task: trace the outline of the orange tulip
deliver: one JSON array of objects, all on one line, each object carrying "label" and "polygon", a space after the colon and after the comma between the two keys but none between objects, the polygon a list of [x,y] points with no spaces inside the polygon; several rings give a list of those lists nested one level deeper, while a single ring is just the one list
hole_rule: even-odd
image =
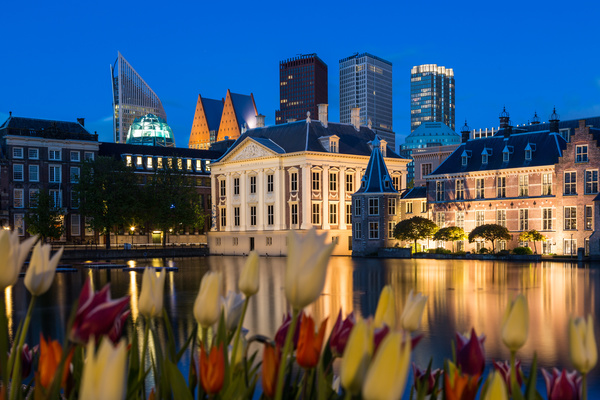
[{"label": "orange tulip", "polygon": [[275,394],[280,357],[280,349],[269,344],[265,344],[263,353],[262,366],[262,380],[263,392],[267,397],[272,398]]},{"label": "orange tulip", "polygon": [[[48,388],[51,384],[57,372],[62,356],[62,347],[57,340],[47,342],[41,334],[40,337],[40,355],[38,365],[38,370],[36,373],[36,379],[44,388]],[[64,364],[61,385],[61,387],[64,387],[66,382],[73,353],[71,352],[67,357]]]},{"label": "orange tulip", "polygon": [[314,368],[318,362],[324,338],[325,328],[327,321],[327,317],[320,325],[318,333],[315,336],[314,325],[315,325],[312,317],[306,315],[302,318],[298,342],[297,355],[297,361],[300,366],[304,368]]},{"label": "orange tulip", "polygon": [[478,390],[479,382],[479,375],[475,375],[473,376],[460,374],[454,365],[452,365],[448,373],[444,374],[444,388],[445,398],[448,400],[474,400]]},{"label": "orange tulip", "polygon": [[221,390],[224,382],[224,370],[225,366],[224,361],[223,348],[222,344],[217,348],[213,347],[210,351],[209,355],[206,354],[203,344],[201,344],[200,351],[200,374],[202,387],[208,394],[216,394]]}]

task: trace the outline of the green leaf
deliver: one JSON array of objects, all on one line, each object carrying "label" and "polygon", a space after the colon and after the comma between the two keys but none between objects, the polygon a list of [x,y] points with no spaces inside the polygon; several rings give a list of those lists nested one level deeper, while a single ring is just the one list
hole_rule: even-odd
[{"label": "green leaf", "polygon": [[193,397],[188,388],[184,378],[181,372],[176,365],[168,360],[164,360],[164,370],[170,385],[174,399],[181,400],[193,400]]},{"label": "green leaf", "polygon": [[167,314],[166,309],[163,308],[163,319],[165,327],[167,334],[167,352],[170,360],[177,363],[178,359],[176,353],[176,347],[174,337],[170,320]]},{"label": "green leaf", "polygon": [[536,400],[542,398],[536,388],[537,374],[537,354],[535,351],[531,367],[531,372],[529,377],[526,383],[526,387],[525,398],[528,400]]}]

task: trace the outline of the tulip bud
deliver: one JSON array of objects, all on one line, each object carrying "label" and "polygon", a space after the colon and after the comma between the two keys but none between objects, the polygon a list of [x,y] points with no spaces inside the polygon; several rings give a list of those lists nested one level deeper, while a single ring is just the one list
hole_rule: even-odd
[{"label": "tulip bud", "polygon": [[544,378],[547,391],[547,400],[575,400],[579,399],[579,394],[581,390],[581,385],[582,377],[575,371],[570,372],[570,373],[563,369],[562,372],[555,368],[553,368],[551,373],[542,368],[542,374]]},{"label": "tulip bud", "polygon": [[274,398],[277,381],[280,358],[280,354],[279,347],[275,347],[269,344],[265,344],[262,359],[262,378],[261,380],[264,393],[268,398]]},{"label": "tulip bud", "polygon": [[307,316],[305,315],[300,322],[300,328],[296,358],[298,364],[302,367],[307,369],[315,367],[318,362],[324,338],[325,330],[327,319],[323,320],[319,328],[318,333],[315,334],[314,328],[315,326],[314,322],[311,316]]},{"label": "tulip bud", "polygon": [[407,302],[402,313],[401,318],[401,324],[403,329],[409,332],[413,332],[417,330],[420,326],[423,313],[428,297],[424,296],[420,293],[413,295],[412,289],[408,297]]},{"label": "tulip bud", "polygon": [[140,314],[148,318],[157,317],[161,315],[163,310],[164,286],[166,275],[165,271],[156,272],[149,268],[145,268],[143,275],[142,286],[138,303],[138,307]]},{"label": "tulip bud", "polygon": [[239,289],[246,297],[250,297],[258,292],[259,288],[259,257],[257,251],[252,251],[247,258],[246,263],[241,273],[240,278],[238,284]]},{"label": "tulip bud", "polygon": [[84,399],[123,399],[125,392],[125,387],[127,375],[126,365],[127,357],[127,352],[125,340],[121,340],[114,348],[109,340],[102,340],[97,352],[94,352],[95,345],[95,341],[91,340],[87,345],[86,358],[82,373],[81,384],[79,392],[79,398]]},{"label": "tulip bud", "polygon": [[382,290],[380,296],[375,315],[374,320],[375,327],[378,328],[384,324],[388,325],[391,329],[395,329],[396,325],[396,316],[395,299],[393,290],[390,285],[386,285]]},{"label": "tulip bud", "polygon": [[390,332],[385,338],[376,354],[374,359],[369,368],[362,390],[362,395],[365,400],[395,400],[401,398],[406,382],[410,359],[410,340],[403,341],[402,335],[398,332]]},{"label": "tulip bud", "polygon": [[593,321],[591,314],[590,314],[586,323],[585,319],[580,317],[570,320],[569,325],[569,334],[570,354],[571,360],[574,366],[580,373],[585,374],[591,370],[596,365],[598,357],[597,349],[594,332]]},{"label": "tulip bud", "polygon": [[320,296],[325,283],[328,261],[336,243],[325,244],[326,234],[318,235],[315,228],[308,230],[303,237],[292,230],[288,236],[288,251],[285,278],[285,292],[286,298],[290,305],[296,310],[300,310],[312,303]]},{"label": "tulip bud", "polygon": [[354,325],[350,334],[342,359],[340,370],[341,383],[344,388],[354,395],[360,393],[373,351],[373,339],[372,332],[365,320],[361,320]]},{"label": "tulip bud", "polygon": [[53,281],[57,266],[63,252],[64,248],[62,247],[50,258],[51,245],[43,245],[39,241],[34,248],[24,281],[25,285],[31,294],[35,296],[39,296],[45,293],[50,287]]},{"label": "tulip bud", "polygon": [[204,328],[208,328],[217,322],[219,318],[221,309],[220,304],[220,296],[219,298],[221,275],[217,272],[207,272],[202,279],[200,289],[194,304],[194,315],[198,323]]},{"label": "tulip bud", "polygon": [[15,284],[19,276],[23,264],[31,248],[37,239],[37,235],[20,242],[17,232],[12,232],[2,229],[0,232],[0,263],[3,267],[2,272],[0,275],[0,290],[4,291],[4,289]]},{"label": "tulip bud", "polygon": [[218,348],[214,347],[210,349],[210,354],[207,355],[203,345],[201,345],[200,354],[200,373],[202,388],[209,394],[216,394],[222,389],[224,381],[224,374],[225,364],[222,344],[220,344]]},{"label": "tulip bud", "polygon": [[494,371],[488,379],[488,385],[484,395],[483,394],[482,400],[508,400],[508,395],[506,385],[502,376],[498,371]]},{"label": "tulip bud", "polygon": [[523,346],[527,339],[528,334],[529,316],[527,302],[526,298],[520,293],[512,302],[508,304],[503,317],[501,334],[503,342],[511,352],[515,352]]},{"label": "tulip bud", "polygon": [[243,309],[244,300],[241,294],[231,291],[229,291],[226,297],[221,297],[221,302],[223,310],[224,310],[226,327],[227,331],[234,332],[240,322],[241,317]]}]

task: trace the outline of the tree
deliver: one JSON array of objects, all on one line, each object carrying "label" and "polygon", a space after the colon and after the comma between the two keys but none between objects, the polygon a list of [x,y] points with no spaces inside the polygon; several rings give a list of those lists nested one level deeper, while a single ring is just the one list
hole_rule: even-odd
[{"label": "tree", "polygon": [[519,236],[519,241],[524,242],[526,242],[533,241],[535,254],[537,254],[536,242],[538,241],[542,241],[543,242],[547,240],[547,238],[536,230],[529,230],[531,231],[522,232]]},{"label": "tree", "polygon": [[459,227],[453,226],[441,228],[434,234],[433,239],[440,241],[452,241],[452,249],[454,252],[454,242],[456,241],[465,240],[467,237],[463,229]]},{"label": "tree", "polygon": [[422,217],[415,216],[409,219],[400,221],[394,228],[394,238],[401,240],[413,240],[415,251],[417,250],[417,240],[423,240],[431,237],[439,230],[436,224],[430,220]]},{"label": "tree", "polygon": [[110,232],[118,233],[118,226],[126,223],[131,217],[138,201],[139,190],[133,168],[126,166],[123,161],[109,157],[100,156],[93,160],[83,162],[80,179],[73,189],[78,193],[81,214],[91,218],[90,224],[92,229],[105,235],[106,249],[110,249]]},{"label": "tree", "polygon": [[32,205],[29,212],[25,215],[25,222],[29,233],[33,235],[39,235],[43,243],[48,238],[55,239],[59,239],[64,231],[63,221],[64,215],[64,210],[55,206],[52,198],[47,190],[41,190],[31,198]]},{"label": "tree", "polygon": [[511,236],[507,228],[500,225],[494,224],[486,224],[477,227],[470,232],[468,237],[470,244],[480,238],[486,241],[491,241],[492,247],[492,253],[495,253],[494,240],[510,240]]}]

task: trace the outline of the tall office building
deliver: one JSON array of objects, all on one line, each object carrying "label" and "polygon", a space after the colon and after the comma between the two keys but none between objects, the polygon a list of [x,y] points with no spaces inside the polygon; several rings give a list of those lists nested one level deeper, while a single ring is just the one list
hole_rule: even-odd
[{"label": "tall office building", "polygon": [[442,122],[453,130],[455,130],[455,83],[453,69],[433,64],[426,64],[424,65],[414,66],[411,71],[411,132],[415,130],[422,122]]},{"label": "tall office building", "polygon": [[147,114],[153,114],[165,120],[166,121],[167,117],[161,102],[156,94],[133,68],[124,58],[119,51],[114,65],[111,65],[111,70],[113,101],[113,117],[114,139],[118,143],[126,143],[129,128],[136,118],[141,117]]},{"label": "tall office building", "polygon": [[306,118],[307,110],[316,118],[318,114],[318,104],[328,104],[328,69],[326,64],[315,54],[307,54],[283,61],[279,62],[280,82],[280,110],[276,111],[276,124],[286,123],[290,120],[301,120]]},{"label": "tall office building", "polygon": [[[370,119],[373,130],[382,129],[392,131],[393,127],[392,96],[392,63],[368,53],[357,54],[339,60],[340,74],[340,123],[351,124],[351,108],[360,108],[360,124],[367,126]],[[389,144],[391,142],[386,138]]]}]

